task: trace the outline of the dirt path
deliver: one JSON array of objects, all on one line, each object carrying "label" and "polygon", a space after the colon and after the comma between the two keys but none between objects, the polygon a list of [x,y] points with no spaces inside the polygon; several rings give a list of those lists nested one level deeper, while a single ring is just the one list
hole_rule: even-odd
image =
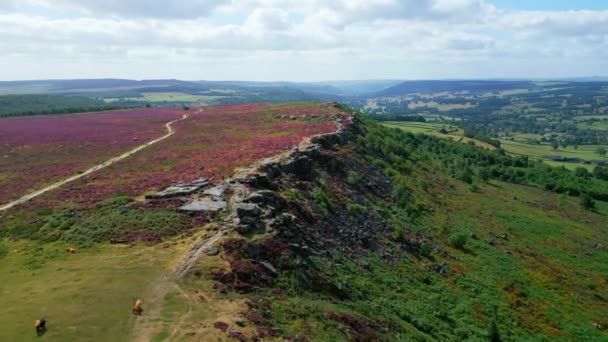
[{"label": "dirt path", "polygon": [[93,167],[83,172],[60,181],[51,184],[43,188],[28,194],[16,200],[0,206],[0,211],[4,211],[18,205],[26,202],[47,192],[58,188],[68,183],[86,176],[92,173],[107,167],[132,155],[150,146],[166,139],[173,135],[175,131],[172,126],[175,123],[187,119],[188,115],[184,114],[182,118],[174,120],[165,124],[167,132],[165,135],[137,147]]},{"label": "dirt path", "polygon": [[231,229],[230,223],[236,216],[235,202],[243,200],[249,192],[243,185],[235,184],[231,186],[233,193],[229,199],[231,211],[223,219],[224,223],[220,227],[213,235],[204,232],[199,239],[188,247],[177,260],[179,260],[174,271],[162,277],[151,286],[142,298],[148,310],[145,315],[138,317],[132,317],[130,323],[133,341],[151,341],[162,329],[162,308],[165,302],[166,296],[170,293],[176,293],[185,298],[188,303],[188,311],[179,316],[169,328],[169,337],[164,340],[170,341],[176,338],[181,328],[192,312],[192,304],[189,297],[182,289],[180,285],[180,281],[198,260],[202,253],[215,244]]},{"label": "dirt path", "polygon": [[185,253],[180,261],[176,271],[163,276],[159,279],[147,290],[142,299],[147,310],[143,316],[132,316],[130,320],[131,332],[131,340],[144,342],[153,340],[154,337],[162,331],[162,309],[165,303],[166,297],[169,293],[177,293],[184,298],[188,305],[188,311],[184,313],[170,325],[170,336],[164,340],[170,340],[176,336],[184,322],[191,315],[192,307],[188,295],[183,291],[178,282],[188,271],[198,258],[205,248],[210,247],[223,236],[226,230],[221,229],[209,238],[204,236]]}]

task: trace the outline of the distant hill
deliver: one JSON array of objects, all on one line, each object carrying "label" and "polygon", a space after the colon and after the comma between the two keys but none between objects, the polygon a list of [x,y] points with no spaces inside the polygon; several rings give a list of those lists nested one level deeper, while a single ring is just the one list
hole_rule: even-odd
[{"label": "distant hill", "polygon": [[501,91],[515,89],[525,89],[536,86],[533,82],[527,81],[498,81],[476,80],[456,80],[452,81],[432,80],[421,80],[419,81],[406,81],[388,88],[375,94],[378,96],[398,96],[415,93],[436,93],[448,91],[451,92],[463,91],[476,92]]}]

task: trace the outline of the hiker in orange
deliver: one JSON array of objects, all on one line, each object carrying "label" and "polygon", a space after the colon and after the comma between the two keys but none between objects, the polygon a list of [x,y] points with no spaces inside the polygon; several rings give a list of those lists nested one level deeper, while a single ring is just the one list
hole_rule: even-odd
[{"label": "hiker in orange", "polygon": [[137,315],[141,315],[143,311],[142,305],[142,301],[139,299],[137,299],[132,309],[132,313]]},{"label": "hiker in orange", "polygon": [[42,334],[46,329],[46,321],[43,317],[42,319],[36,320],[35,320],[34,324],[37,334]]}]

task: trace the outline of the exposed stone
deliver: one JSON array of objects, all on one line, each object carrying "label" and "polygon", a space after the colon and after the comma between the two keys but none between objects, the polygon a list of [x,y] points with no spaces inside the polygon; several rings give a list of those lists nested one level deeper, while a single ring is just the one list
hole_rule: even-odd
[{"label": "exposed stone", "polygon": [[224,201],[217,201],[201,200],[199,201],[194,201],[187,204],[183,206],[178,209],[179,211],[188,212],[216,212],[222,210],[226,207],[227,203]]},{"label": "exposed stone", "polygon": [[251,231],[251,226],[243,224],[244,225],[240,225],[236,226],[235,231],[236,231],[240,234],[245,234]]},{"label": "exposed stone", "polygon": [[229,188],[229,184],[225,183],[223,184],[222,184],[206,190],[203,193],[203,195],[207,195],[217,197],[222,197],[224,194]]},{"label": "exposed stone", "polygon": [[271,275],[275,276],[278,275],[278,272],[275,267],[270,264],[271,263],[266,262],[262,262],[260,263]]},{"label": "exposed stone", "polygon": [[185,196],[190,195],[198,191],[204,187],[210,185],[210,180],[202,178],[189,183],[179,183],[171,186],[161,191],[154,194],[146,195],[146,199],[161,199],[177,197]]},{"label": "exposed stone", "polygon": [[263,203],[265,199],[264,196],[256,192],[256,193],[251,194],[245,201],[247,202],[259,204],[257,203]]},{"label": "exposed stone", "polygon": [[250,259],[257,259],[260,255],[262,251],[261,247],[260,245],[256,243],[251,243],[253,244],[248,244],[245,249],[246,256]]},{"label": "exposed stone", "polygon": [[199,190],[201,188],[196,186],[192,186],[174,185],[176,186],[171,186],[159,192],[154,194],[146,195],[146,199],[161,199],[178,197],[190,195]]},{"label": "exposed stone", "polygon": [[239,203],[237,207],[237,213],[241,220],[245,217],[258,217],[260,214],[260,209],[258,205],[257,204],[249,203]]},{"label": "exposed stone", "polygon": [[236,325],[240,326],[241,327],[247,326],[246,325],[246,320],[242,318],[236,318],[234,321]]},{"label": "exposed stone", "polygon": [[203,252],[207,255],[211,256],[215,256],[219,255],[220,251],[218,248],[213,247],[209,246],[210,247],[205,247],[203,250]]},{"label": "exposed stone", "polygon": [[193,186],[197,186],[202,187],[208,186],[210,184],[210,180],[205,178],[201,178],[191,182],[192,187]]}]

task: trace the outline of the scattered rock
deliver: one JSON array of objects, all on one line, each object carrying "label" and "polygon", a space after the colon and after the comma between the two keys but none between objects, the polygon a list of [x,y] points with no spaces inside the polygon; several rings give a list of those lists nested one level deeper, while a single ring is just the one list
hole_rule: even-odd
[{"label": "scattered rock", "polygon": [[262,262],[260,263],[271,275],[276,276],[278,275],[278,272],[275,267],[270,264],[271,263],[266,262]]},{"label": "scattered rock", "polygon": [[250,259],[257,259],[260,255],[262,251],[262,249],[260,245],[256,243],[251,243],[246,246],[245,251],[246,256]]},{"label": "scattered rock", "polygon": [[203,253],[210,256],[215,256],[219,255],[220,251],[219,249],[214,247],[208,246],[203,249]]},{"label": "scattered rock", "polygon": [[249,203],[240,203],[237,207],[237,213],[241,220],[245,217],[258,217],[260,214],[260,209],[258,205],[257,204]]},{"label": "scattered rock", "polygon": [[435,264],[432,266],[432,270],[444,277],[447,277],[448,275],[449,266],[447,264],[443,263],[439,264]]},{"label": "scattered rock", "polygon": [[241,318],[236,318],[234,321],[236,325],[240,326],[241,327],[247,326],[245,325],[247,324],[245,319]]}]

